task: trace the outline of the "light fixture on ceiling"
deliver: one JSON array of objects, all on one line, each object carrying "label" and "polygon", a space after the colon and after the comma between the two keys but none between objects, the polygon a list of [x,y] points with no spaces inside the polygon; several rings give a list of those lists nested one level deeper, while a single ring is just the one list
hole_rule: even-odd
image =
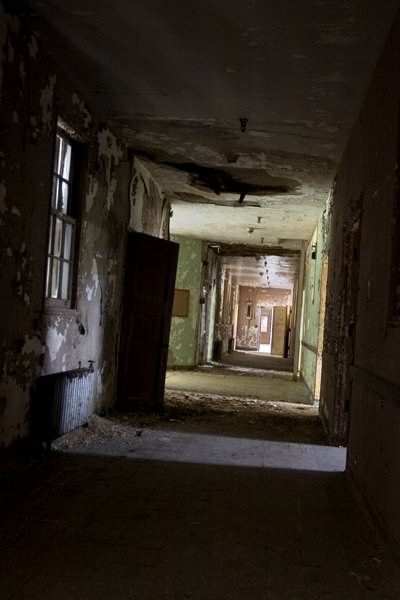
[{"label": "light fixture on ceiling", "polygon": [[254,229],[253,227],[249,227],[247,230],[248,233],[250,234],[254,233]]}]

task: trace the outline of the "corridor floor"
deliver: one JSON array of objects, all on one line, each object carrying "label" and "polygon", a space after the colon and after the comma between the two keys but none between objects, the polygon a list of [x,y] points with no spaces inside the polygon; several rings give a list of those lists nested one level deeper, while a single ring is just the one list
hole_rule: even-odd
[{"label": "corridor floor", "polygon": [[286,371],[288,372],[293,371],[293,361],[290,359],[272,355],[261,352],[241,350],[236,350],[232,352],[223,354],[222,358],[222,362],[226,364],[259,369],[266,369],[280,371]]},{"label": "corridor floor", "polygon": [[232,395],[271,401],[307,404],[312,404],[309,392],[302,381],[293,381],[292,373],[274,372],[258,369],[214,364],[208,365],[189,370],[168,370],[166,378],[166,388],[175,390],[216,394],[223,395]]},{"label": "corridor floor", "polygon": [[341,448],[239,437],[234,435],[179,430],[180,423],[167,419],[168,430],[155,420],[139,427],[140,416],[117,415],[111,418],[94,417],[88,426],[56,441],[53,453],[8,462],[1,467],[1,523],[0,599],[5,600],[185,600],[361,600],[374,599],[399,600],[399,571],[353,496],[344,474],[345,451]]}]

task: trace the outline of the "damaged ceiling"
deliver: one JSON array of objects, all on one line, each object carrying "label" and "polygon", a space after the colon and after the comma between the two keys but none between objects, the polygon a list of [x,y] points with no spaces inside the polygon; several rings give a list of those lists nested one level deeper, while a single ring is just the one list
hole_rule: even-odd
[{"label": "damaged ceiling", "polygon": [[304,0],[300,3],[289,0],[212,0],[205,1],[149,0],[145,2],[127,0],[30,0],[26,5],[37,26],[74,83],[86,92],[87,98],[103,118],[107,118],[143,160],[173,204],[172,232],[223,242],[283,245],[280,240],[309,239],[327,198],[336,167],[358,113],[375,65],[399,4],[399,0]]},{"label": "damaged ceiling", "polygon": [[276,289],[293,290],[297,278],[299,263],[299,256],[286,256],[262,255],[250,257],[226,256],[222,259],[223,264],[232,275],[232,282],[241,286],[258,287]]}]

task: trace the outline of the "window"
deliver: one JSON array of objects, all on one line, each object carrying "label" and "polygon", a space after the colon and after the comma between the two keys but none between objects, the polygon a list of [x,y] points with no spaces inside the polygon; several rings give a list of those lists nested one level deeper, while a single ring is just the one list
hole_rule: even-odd
[{"label": "window", "polygon": [[72,308],[73,304],[73,292],[75,251],[77,236],[77,211],[76,184],[78,180],[77,163],[78,148],[76,144],[66,136],[62,129],[57,129],[53,169],[48,254],[46,285],[46,297],[51,304]]},{"label": "window", "polygon": [[251,302],[247,302],[246,305],[246,317],[247,319],[251,319],[252,317],[253,307],[253,303]]}]

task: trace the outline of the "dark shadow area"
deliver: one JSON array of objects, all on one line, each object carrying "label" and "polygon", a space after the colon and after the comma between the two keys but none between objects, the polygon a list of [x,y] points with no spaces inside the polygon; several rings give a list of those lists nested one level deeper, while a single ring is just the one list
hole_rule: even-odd
[{"label": "dark shadow area", "polygon": [[370,598],[398,599],[400,591],[397,570],[378,537],[365,520],[350,491],[344,474],[286,470],[230,467],[201,464],[136,460],[126,458],[55,453],[27,462],[6,464],[1,468],[2,484],[0,595],[3,600],[124,599],[212,599],[347,600]]}]

